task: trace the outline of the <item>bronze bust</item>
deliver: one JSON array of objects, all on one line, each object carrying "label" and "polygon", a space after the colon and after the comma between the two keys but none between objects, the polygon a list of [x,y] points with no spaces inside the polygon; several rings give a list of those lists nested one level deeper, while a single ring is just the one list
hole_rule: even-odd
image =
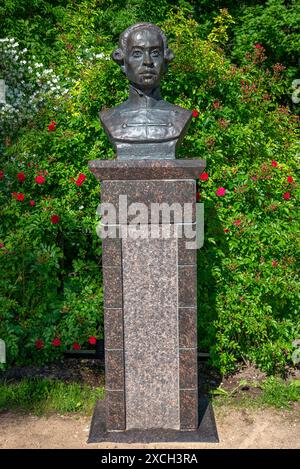
[{"label": "bronze bust", "polygon": [[130,83],[128,100],[114,108],[100,112],[100,120],[111,142],[116,149],[118,159],[174,159],[176,155],[176,149],[182,140],[190,123],[192,115],[190,111],[162,100],[160,93],[160,78],[166,73],[168,64],[174,57],[173,52],[168,48],[166,36],[158,26],[150,23],[137,23],[128,28],[120,35],[119,48],[113,52],[112,57],[121,67]]}]

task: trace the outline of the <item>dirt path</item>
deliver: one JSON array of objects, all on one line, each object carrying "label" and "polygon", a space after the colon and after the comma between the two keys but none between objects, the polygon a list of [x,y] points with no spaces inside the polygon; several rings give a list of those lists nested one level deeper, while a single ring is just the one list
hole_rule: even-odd
[{"label": "dirt path", "polygon": [[90,417],[64,416],[38,417],[30,415],[23,415],[7,412],[0,414],[0,449],[31,448],[111,448],[166,448],[170,449],[185,448],[294,448],[300,449],[300,410],[298,404],[293,411],[276,411],[271,409],[259,410],[249,410],[222,407],[215,409],[215,413],[220,441],[220,444],[159,444],[143,445],[91,444],[87,445],[86,441],[88,436]]}]

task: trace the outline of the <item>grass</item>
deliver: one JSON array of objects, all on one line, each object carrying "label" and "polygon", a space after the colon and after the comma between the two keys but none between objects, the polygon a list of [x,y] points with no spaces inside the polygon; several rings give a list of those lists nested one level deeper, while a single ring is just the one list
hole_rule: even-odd
[{"label": "grass", "polygon": [[[276,377],[268,377],[258,385],[242,380],[236,388],[230,391],[220,388],[217,389],[212,392],[213,400],[214,404],[227,405],[235,405],[245,407],[273,407],[279,409],[286,409],[290,408],[292,403],[296,402],[300,402],[300,380],[295,380],[288,382]],[[247,392],[241,391],[241,388],[247,386],[261,390],[257,396],[252,396]]]},{"label": "grass", "polygon": [[75,383],[67,383],[57,380],[36,378],[32,379],[25,379],[17,383],[0,383],[0,410],[16,410],[20,411],[31,412],[37,415],[48,414],[55,412],[63,414],[76,412],[89,415],[92,413],[96,400],[103,399],[104,391],[102,387],[96,388],[92,388],[86,385],[82,385]]},{"label": "grass", "polygon": [[[67,383],[57,380],[35,378],[33,379],[24,379],[17,383],[0,383],[0,411],[7,410],[13,410],[29,412],[39,415],[54,413],[54,412],[62,414],[71,413],[79,413],[89,415],[92,413],[96,400],[104,398],[104,387],[93,388],[87,385],[82,385],[75,383]],[[295,380],[287,383],[280,379],[275,377],[269,377],[257,385],[242,380],[237,387],[230,391],[219,388],[212,393],[214,405],[230,405],[246,407],[264,407],[289,408],[293,402],[300,402],[300,380]],[[253,396],[249,395],[248,391],[240,391],[246,385],[260,388],[259,396]]]},{"label": "grass", "polygon": [[262,394],[261,398],[264,405],[271,406],[279,408],[289,407],[292,402],[300,402],[300,380],[295,380],[287,383],[277,378],[271,377],[262,382]]}]

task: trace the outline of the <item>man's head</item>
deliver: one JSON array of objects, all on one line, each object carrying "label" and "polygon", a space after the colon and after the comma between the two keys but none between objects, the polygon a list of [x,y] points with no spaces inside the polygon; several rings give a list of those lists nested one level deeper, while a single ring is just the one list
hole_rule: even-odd
[{"label": "man's head", "polygon": [[153,24],[149,23],[138,23],[125,30],[121,35],[119,41],[119,48],[113,52],[112,57],[121,67],[122,70],[126,75],[130,82],[141,89],[149,90],[159,86],[161,76],[166,72],[168,63],[174,58],[172,51],[168,48],[166,37],[161,29]]}]

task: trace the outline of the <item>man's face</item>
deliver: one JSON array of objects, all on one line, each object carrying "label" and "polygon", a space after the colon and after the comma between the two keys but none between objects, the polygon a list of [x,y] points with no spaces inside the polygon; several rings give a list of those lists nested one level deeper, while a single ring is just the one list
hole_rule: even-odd
[{"label": "man's face", "polygon": [[162,39],[159,33],[154,30],[145,29],[132,32],[128,38],[127,43],[126,55],[124,62],[124,70],[126,75],[130,82],[142,89],[149,89],[157,87],[159,85],[161,76],[164,72],[165,65],[164,60],[164,48]]}]

